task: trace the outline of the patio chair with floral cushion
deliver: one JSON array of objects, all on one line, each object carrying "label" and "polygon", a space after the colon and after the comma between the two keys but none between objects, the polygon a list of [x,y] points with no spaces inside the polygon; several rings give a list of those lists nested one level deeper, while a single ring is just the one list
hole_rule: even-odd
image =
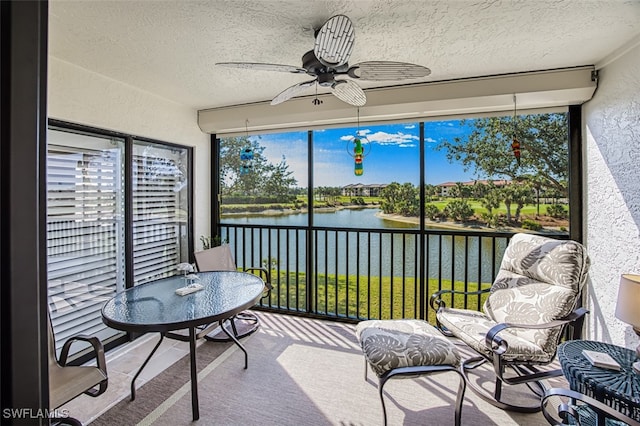
[{"label": "patio chair with floral cushion", "polygon": [[[455,294],[471,294],[467,292],[445,290],[435,293],[430,300],[431,307],[436,309],[437,326],[444,335],[457,337],[479,354],[463,361],[462,369],[472,390],[488,402],[502,409],[523,412],[540,412],[540,400],[545,390],[541,380],[562,375],[561,369],[550,369],[547,365],[554,361],[558,344],[567,325],[578,325],[588,311],[580,306],[581,295],[589,267],[589,259],[584,246],[572,240],[558,240],[537,235],[520,233],[513,236],[507,247],[495,280],[490,288],[472,294],[488,293],[482,312],[447,307],[445,301],[450,301]],[[524,384],[537,395],[533,403],[506,402],[502,392],[502,384],[513,385]],[[469,372],[488,362],[495,375],[495,386],[492,391],[470,379]]]}]

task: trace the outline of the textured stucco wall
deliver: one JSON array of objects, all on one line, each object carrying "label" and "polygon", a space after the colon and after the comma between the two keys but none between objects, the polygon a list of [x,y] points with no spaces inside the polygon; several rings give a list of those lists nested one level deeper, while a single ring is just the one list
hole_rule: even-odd
[{"label": "textured stucco wall", "polygon": [[589,307],[592,313],[588,316],[587,338],[609,342],[633,348],[637,345],[638,339],[630,327],[615,318],[615,308],[620,277],[621,273],[640,273],[640,73],[640,45],[636,47],[600,71],[599,85],[594,97],[583,107],[586,162],[585,172],[586,186],[585,195],[586,243],[592,261],[588,293]]},{"label": "textured stucco wall", "polygon": [[209,135],[202,133],[197,124],[197,112],[192,109],[57,59],[49,56],[48,105],[48,117],[85,125],[147,137],[167,142],[194,147],[194,216],[195,248],[200,249],[198,235],[210,235],[210,143]]}]

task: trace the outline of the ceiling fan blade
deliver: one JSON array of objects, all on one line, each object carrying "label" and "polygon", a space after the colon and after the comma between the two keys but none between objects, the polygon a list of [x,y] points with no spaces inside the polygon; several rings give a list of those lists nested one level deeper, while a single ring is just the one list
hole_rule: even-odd
[{"label": "ceiling fan blade", "polygon": [[282,103],[302,93],[307,89],[312,86],[316,83],[316,79],[304,82],[289,87],[283,91],[274,98],[273,99],[270,104],[275,105]]},{"label": "ceiling fan blade", "polygon": [[388,61],[369,61],[352,65],[348,71],[349,77],[365,80],[376,81],[413,79],[425,77],[431,74],[431,69],[418,65],[409,63]]},{"label": "ceiling fan blade", "polygon": [[360,86],[354,82],[349,80],[336,80],[331,89],[333,94],[342,101],[354,106],[364,106],[366,103],[366,95]]},{"label": "ceiling fan blade", "polygon": [[231,68],[248,69],[266,71],[286,72],[295,73],[306,73],[306,69],[294,66],[277,64],[259,63],[237,62],[220,62],[215,64],[217,65]]},{"label": "ceiling fan blade", "polygon": [[329,67],[336,67],[347,63],[353,47],[355,35],[353,26],[351,21],[346,15],[335,15],[324,23],[316,35],[314,49],[315,55],[322,64]]}]

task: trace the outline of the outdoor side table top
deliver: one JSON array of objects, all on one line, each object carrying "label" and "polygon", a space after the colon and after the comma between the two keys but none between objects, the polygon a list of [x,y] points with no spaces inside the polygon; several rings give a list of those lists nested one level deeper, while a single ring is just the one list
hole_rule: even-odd
[{"label": "outdoor side table top", "polygon": [[[573,340],[561,344],[558,348],[558,357],[564,374],[570,385],[571,389],[582,393],[606,404],[626,415],[640,422],[640,375],[634,372],[632,365],[637,359],[635,352],[625,348],[611,344],[586,340]],[[583,355],[582,350],[587,350],[607,353],[621,365],[620,371],[593,366]]]}]

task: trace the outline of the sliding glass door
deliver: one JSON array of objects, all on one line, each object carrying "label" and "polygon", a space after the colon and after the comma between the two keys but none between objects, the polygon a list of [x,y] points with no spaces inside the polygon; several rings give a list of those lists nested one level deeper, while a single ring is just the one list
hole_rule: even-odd
[{"label": "sliding glass door", "polygon": [[[179,262],[189,262],[191,218],[191,149],[184,147],[71,125],[67,126],[50,126],[48,134],[47,177],[47,255],[49,290],[48,299],[58,351],[62,342],[74,335],[85,334],[108,340],[120,334],[102,323],[100,312],[103,304],[117,292],[131,286],[173,275]],[[82,345],[74,345],[73,350],[82,351]]]},{"label": "sliding glass door", "polygon": [[111,337],[114,333],[102,323],[100,313],[102,304],[125,286],[124,215],[124,139],[77,133],[71,133],[52,128],[48,135],[47,184],[48,201],[47,212],[47,243],[49,294],[49,306],[57,342],[62,342],[77,334],[95,335],[101,338]]},{"label": "sliding glass door", "polygon": [[134,140],[132,166],[133,206],[133,239],[134,283],[139,284],[174,275],[178,263],[188,260],[188,199],[189,193],[188,166],[188,152],[186,148],[172,147]]}]

